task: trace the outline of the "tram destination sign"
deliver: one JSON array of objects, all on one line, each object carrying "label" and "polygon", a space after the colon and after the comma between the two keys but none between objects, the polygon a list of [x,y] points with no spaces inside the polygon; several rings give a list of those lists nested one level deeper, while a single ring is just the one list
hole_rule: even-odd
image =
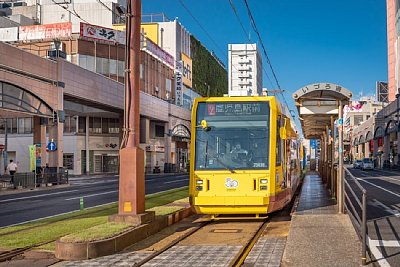
[{"label": "tram destination sign", "polygon": [[207,103],[206,111],[208,116],[238,116],[259,115],[268,115],[268,102],[220,102],[218,103]]}]

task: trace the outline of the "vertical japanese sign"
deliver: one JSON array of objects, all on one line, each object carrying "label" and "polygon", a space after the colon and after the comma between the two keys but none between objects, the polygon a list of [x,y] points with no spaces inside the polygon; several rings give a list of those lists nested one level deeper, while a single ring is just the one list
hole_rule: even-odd
[{"label": "vertical japanese sign", "polygon": [[30,171],[35,171],[36,169],[36,145],[29,145],[30,164]]},{"label": "vertical japanese sign", "polygon": [[175,104],[179,106],[181,106],[183,105],[182,101],[183,95],[182,89],[183,91],[183,74],[182,76],[183,65],[181,61],[177,61],[179,62],[176,62],[175,79]]}]

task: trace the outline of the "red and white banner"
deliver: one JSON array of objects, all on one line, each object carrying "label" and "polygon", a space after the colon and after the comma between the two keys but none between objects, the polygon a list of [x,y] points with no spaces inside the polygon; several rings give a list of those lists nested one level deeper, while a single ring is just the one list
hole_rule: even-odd
[{"label": "red and white banner", "polygon": [[66,38],[71,37],[72,29],[72,22],[67,22],[63,23],[58,23],[41,25],[25,26],[19,26],[19,40],[23,41],[28,40],[54,39],[57,38]]},{"label": "red and white banner", "polygon": [[125,32],[120,31],[100,26],[93,25],[81,22],[80,25],[80,36],[83,37],[94,40],[99,40],[112,43],[116,43],[125,44]]}]

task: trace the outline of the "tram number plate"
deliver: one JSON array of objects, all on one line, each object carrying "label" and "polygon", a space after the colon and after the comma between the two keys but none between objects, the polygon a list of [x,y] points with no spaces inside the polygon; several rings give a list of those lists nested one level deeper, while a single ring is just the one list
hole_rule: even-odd
[{"label": "tram number plate", "polygon": [[257,168],[264,167],[265,167],[265,163],[253,163],[253,167]]}]

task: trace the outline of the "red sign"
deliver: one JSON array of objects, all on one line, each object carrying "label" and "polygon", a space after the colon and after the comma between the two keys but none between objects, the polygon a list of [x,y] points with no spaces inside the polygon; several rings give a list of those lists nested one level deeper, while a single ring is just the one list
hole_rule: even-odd
[{"label": "red sign", "polygon": [[19,40],[38,40],[45,39],[66,38],[71,37],[72,31],[72,22],[67,22],[63,23],[58,23],[41,25],[25,26],[19,26]]},{"label": "red sign", "polygon": [[216,115],[216,105],[214,104],[207,104],[208,115],[212,116]]},{"label": "red sign", "polygon": [[0,144],[0,150],[4,150],[5,146],[4,144]]}]

